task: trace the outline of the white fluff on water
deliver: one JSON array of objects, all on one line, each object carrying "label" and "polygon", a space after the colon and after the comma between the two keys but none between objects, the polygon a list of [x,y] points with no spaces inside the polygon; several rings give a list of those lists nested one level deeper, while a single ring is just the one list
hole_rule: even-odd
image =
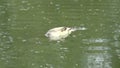
[{"label": "white fluff on water", "polygon": [[44,35],[49,38],[50,41],[62,41],[67,37],[73,32],[79,30],[86,30],[86,28],[84,27],[57,27],[53,28],[47,31],[48,32]]}]

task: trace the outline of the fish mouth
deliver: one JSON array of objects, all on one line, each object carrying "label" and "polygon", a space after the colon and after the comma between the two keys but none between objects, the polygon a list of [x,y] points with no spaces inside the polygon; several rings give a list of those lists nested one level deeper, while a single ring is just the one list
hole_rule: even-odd
[{"label": "fish mouth", "polygon": [[48,37],[51,35],[48,33],[46,33],[45,36]]}]

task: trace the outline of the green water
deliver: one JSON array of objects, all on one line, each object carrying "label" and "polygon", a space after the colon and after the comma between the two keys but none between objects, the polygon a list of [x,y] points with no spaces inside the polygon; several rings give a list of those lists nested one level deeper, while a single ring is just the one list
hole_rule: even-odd
[{"label": "green water", "polygon": [[[120,68],[120,16],[120,1],[118,0],[0,0],[0,68]],[[64,42],[56,43],[58,42],[50,42],[44,35],[48,30],[55,27],[59,27],[60,26],[78,27],[82,26],[88,29],[86,30],[77,31],[73,33],[68,37],[66,39]]]}]

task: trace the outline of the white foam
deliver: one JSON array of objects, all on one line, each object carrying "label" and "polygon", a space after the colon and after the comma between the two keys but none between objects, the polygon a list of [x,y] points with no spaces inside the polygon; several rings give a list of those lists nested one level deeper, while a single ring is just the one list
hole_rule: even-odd
[{"label": "white foam", "polygon": [[88,28],[82,27],[75,27],[71,29],[73,30],[72,31],[82,30],[86,30]]}]

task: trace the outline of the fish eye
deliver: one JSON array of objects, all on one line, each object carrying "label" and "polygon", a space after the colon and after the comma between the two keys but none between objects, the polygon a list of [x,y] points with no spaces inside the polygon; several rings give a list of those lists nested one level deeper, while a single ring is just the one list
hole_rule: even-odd
[{"label": "fish eye", "polygon": [[66,27],[64,27],[60,30],[63,31],[64,31],[68,28]]}]

